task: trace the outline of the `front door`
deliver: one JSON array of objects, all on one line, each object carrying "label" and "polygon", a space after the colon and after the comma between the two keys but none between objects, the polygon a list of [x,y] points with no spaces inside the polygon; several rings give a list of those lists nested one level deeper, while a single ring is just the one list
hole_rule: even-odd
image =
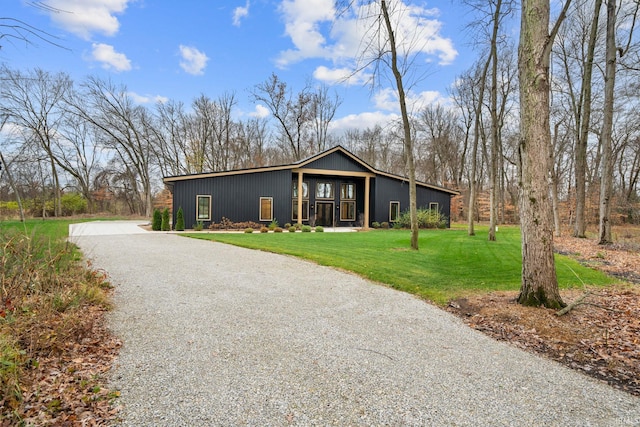
[{"label": "front door", "polygon": [[316,226],[333,227],[334,213],[334,202],[316,202],[316,220],[315,222]]}]

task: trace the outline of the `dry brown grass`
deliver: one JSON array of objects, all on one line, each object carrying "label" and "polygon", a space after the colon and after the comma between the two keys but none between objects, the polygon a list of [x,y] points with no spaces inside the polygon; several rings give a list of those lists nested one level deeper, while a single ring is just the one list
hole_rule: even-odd
[{"label": "dry brown grass", "polygon": [[[105,274],[79,262],[74,247],[67,243],[53,242],[46,236],[31,236],[24,233],[3,231],[0,235],[0,284],[2,291],[0,302],[0,407],[2,411],[0,425],[28,424],[43,425],[72,421],[78,406],[102,399],[99,373],[105,368],[95,367],[84,370],[74,366],[83,364],[83,358],[93,356],[88,350],[97,337],[108,342],[111,338],[102,324],[103,313],[110,308],[109,284]],[[77,397],[87,391],[89,386],[92,396],[84,401]],[[99,362],[108,368],[110,363]]]}]

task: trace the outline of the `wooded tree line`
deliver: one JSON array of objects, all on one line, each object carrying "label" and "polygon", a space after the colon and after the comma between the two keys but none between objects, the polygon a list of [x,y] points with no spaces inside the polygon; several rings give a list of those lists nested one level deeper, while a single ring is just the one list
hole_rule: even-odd
[{"label": "wooded tree line", "polygon": [[[0,201],[26,200],[38,214],[62,215],[62,196],[69,193],[80,193],[88,202],[88,210],[151,215],[154,198],[162,188],[161,176],[235,169],[291,162],[340,144],[376,168],[406,176],[405,131],[400,121],[369,128],[354,128],[339,134],[330,130],[342,100],[328,86],[309,84],[297,92],[274,74],[249,89],[251,99],[268,110],[269,116],[241,116],[237,110],[237,94],[199,95],[188,105],[172,100],[151,106],[139,105],[125,87],[92,76],[76,83],[66,74],[45,70],[15,70],[4,64],[0,70],[0,105],[2,178],[0,182]],[[634,31],[639,2],[620,2],[614,10],[614,21],[607,16],[610,1],[594,0],[569,3],[564,22],[560,25],[551,51],[550,86],[551,95],[549,192],[554,203],[555,225],[582,237],[587,223],[598,222],[601,192],[609,193],[611,221],[640,222],[639,178],[640,174],[640,62],[638,41]],[[504,0],[466,1],[476,20],[469,25],[479,55],[473,66],[457,78],[448,95],[452,102],[428,105],[410,112],[416,179],[461,190],[465,197],[460,211],[453,212],[454,219],[467,218],[471,235],[475,220],[491,220],[490,239],[498,223],[518,220],[520,113],[516,40],[511,31],[519,3]],[[614,38],[614,57],[607,47],[607,27]],[[607,82],[615,92],[611,102],[605,97]],[[615,66],[615,80],[610,77]]]}]

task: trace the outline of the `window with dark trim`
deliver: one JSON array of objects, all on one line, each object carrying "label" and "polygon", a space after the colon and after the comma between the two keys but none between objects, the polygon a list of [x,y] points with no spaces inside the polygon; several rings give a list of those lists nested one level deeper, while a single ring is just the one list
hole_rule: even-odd
[{"label": "window with dark trim", "polygon": [[396,201],[391,201],[390,204],[389,217],[389,221],[391,222],[395,222],[399,220],[400,214],[400,202]]},{"label": "window with dark trim", "polygon": [[211,196],[207,195],[196,195],[196,221],[211,221]]},{"label": "window with dark trim", "polygon": [[351,183],[342,183],[340,186],[340,221],[355,221],[356,217],[356,205],[355,201],[356,195],[355,188],[355,184]]},{"label": "window with dark trim", "polygon": [[334,188],[333,183],[327,182],[317,182],[316,185],[316,198],[321,199],[334,199]]},{"label": "window with dark trim", "polygon": [[260,221],[273,221],[273,197],[260,197]]}]

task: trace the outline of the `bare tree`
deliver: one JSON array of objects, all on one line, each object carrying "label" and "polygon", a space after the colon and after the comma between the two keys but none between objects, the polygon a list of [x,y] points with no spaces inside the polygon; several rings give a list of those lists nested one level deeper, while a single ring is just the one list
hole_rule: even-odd
[{"label": "bare tree", "polygon": [[125,179],[127,184],[127,191],[136,196],[140,206],[131,206],[133,211],[150,218],[153,209],[152,196],[152,168],[153,152],[152,148],[157,142],[152,115],[143,107],[135,105],[124,87],[118,87],[109,82],[91,76],[83,85],[86,104],[71,106],[73,113],[94,126],[100,133],[100,143],[115,153],[116,157],[112,162],[122,168],[119,175]]},{"label": "bare tree", "polygon": [[520,164],[520,195],[519,199],[522,242],[522,281],[518,302],[523,305],[559,308],[565,305],[560,296],[554,261],[552,208],[550,200],[548,182],[551,168],[549,164],[551,140],[549,123],[550,109],[549,100],[550,94],[549,73],[551,46],[571,0],[567,0],[553,28],[549,32],[550,10],[550,0],[524,0],[522,4],[520,37],[518,57],[519,61],[521,135],[519,146]]},{"label": "bare tree", "polygon": [[[3,149],[0,149],[0,178],[4,174],[6,174],[9,185],[11,189],[14,193],[18,205],[20,221],[23,222],[25,221],[24,211],[22,203],[22,199],[20,195],[20,192],[14,180],[10,169],[9,164],[2,153]],[[3,115],[0,119],[0,133],[7,121],[7,116]]]},{"label": "bare tree", "polygon": [[54,190],[54,215],[58,217],[61,213],[60,197],[61,193],[60,179],[57,166],[62,166],[54,152],[54,145],[58,136],[58,129],[62,124],[65,112],[61,105],[66,93],[70,90],[72,83],[68,76],[64,74],[53,75],[38,68],[25,74],[19,71],[10,69],[6,66],[2,66],[0,73],[3,83],[0,87],[0,98],[3,102],[0,106],[0,111],[8,117],[8,121],[21,130],[25,143],[35,142],[46,155],[52,177]]},{"label": "bare tree", "polygon": [[622,58],[630,49],[634,29],[640,6],[640,2],[636,1],[630,15],[630,28],[627,42],[625,46],[616,46],[616,23],[617,15],[616,6],[617,0],[607,0],[606,50],[605,83],[602,130],[601,132],[602,162],[600,193],[599,226],[599,244],[603,245],[612,243],[612,225],[611,220],[613,189],[613,166],[615,162],[615,155],[612,145],[614,106],[617,60],[617,53]]},{"label": "bare tree", "polygon": [[189,151],[188,126],[189,118],[187,114],[184,110],[184,103],[173,101],[169,101],[165,103],[158,103],[156,106],[156,118],[158,137],[158,144],[154,146],[155,153],[161,173],[165,176],[195,173],[196,171],[191,169],[188,160],[190,156]]},{"label": "bare tree", "polygon": [[342,101],[336,93],[329,95],[329,88],[325,85],[321,85],[311,96],[310,112],[312,119],[314,138],[315,151],[320,152],[328,149],[329,126],[334,117],[336,112]]},{"label": "bare tree", "polygon": [[281,81],[276,74],[272,74],[266,81],[255,86],[251,94],[255,102],[263,102],[277,122],[280,133],[280,138],[284,144],[283,149],[290,152],[293,160],[300,160],[307,154],[308,128],[313,119],[311,108],[313,98],[308,87],[303,88],[298,94],[293,94],[285,82]]}]

